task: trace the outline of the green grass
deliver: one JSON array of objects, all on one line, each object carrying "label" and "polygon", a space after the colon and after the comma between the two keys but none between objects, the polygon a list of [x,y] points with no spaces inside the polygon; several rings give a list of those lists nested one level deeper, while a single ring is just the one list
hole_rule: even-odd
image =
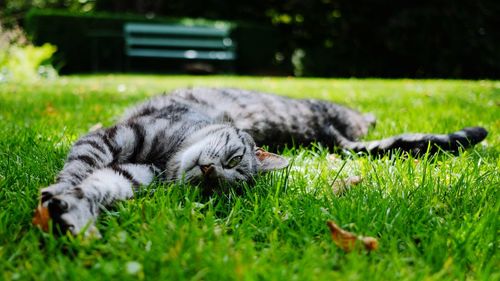
[{"label": "green grass", "polygon": [[[0,84],[0,279],[9,280],[43,279],[54,280],[115,280],[142,279],[165,280],[336,280],[500,280],[499,204],[500,81],[381,80],[160,76],[103,76],[67,76],[53,82]],[[242,195],[229,194],[204,198],[194,187],[153,185],[132,200],[120,203],[102,215],[98,224],[104,239],[92,240],[66,237],[57,239],[34,228],[30,223],[39,189],[52,183],[72,143],[96,123],[111,125],[125,108],[156,93],[193,85],[228,86],[260,90],[295,97],[320,98],[339,102],[378,116],[377,127],[366,139],[373,139],[405,132],[449,132],[466,126],[481,125],[491,131],[485,142],[455,157],[443,154],[418,160],[402,157],[331,159],[324,147],[292,148],[284,152],[294,162],[288,170],[261,177],[255,186]],[[333,244],[325,223],[329,219],[356,233],[378,237],[380,249],[368,255],[362,251],[346,254]],[[360,175],[364,181],[342,196],[334,196],[330,184],[337,177]]]}]

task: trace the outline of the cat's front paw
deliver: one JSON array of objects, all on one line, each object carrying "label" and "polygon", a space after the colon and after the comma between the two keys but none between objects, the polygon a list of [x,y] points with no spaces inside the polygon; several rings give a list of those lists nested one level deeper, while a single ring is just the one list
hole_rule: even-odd
[{"label": "cat's front paw", "polygon": [[97,217],[98,209],[92,202],[85,197],[83,191],[78,187],[70,188],[58,193],[51,193],[55,190],[50,188],[42,189],[41,202],[35,211],[35,215],[33,219],[33,223],[45,231],[49,231],[50,220],[51,222],[53,233],[61,235],[68,232],[74,235],[82,234],[86,237],[100,238],[100,234],[95,225],[95,221]]},{"label": "cat's front paw", "polygon": [[58,183],[51,185],[42,189],[41,188],[40,194],[41,192],[41,202],[42,204],[56,195],[61,194],[66,190],[72,188],[72,185],[65,183]]}]

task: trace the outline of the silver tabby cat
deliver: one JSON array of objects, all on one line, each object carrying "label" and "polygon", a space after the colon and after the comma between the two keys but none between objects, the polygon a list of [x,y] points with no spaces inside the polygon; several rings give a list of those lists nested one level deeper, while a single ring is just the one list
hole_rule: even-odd
[{"label": "silver tabby cat", "polygon": [[485,138],[488,132],[480,127],[466,128],[457,132],[443,135],[425,134],[405,134],[377,141],[362,142],[358,141],[375,122],[375,118],[336,104],[317,100],[300,100],[236,89],[217,89],[198,88],[176,90],[168,95],[158,96],[130,110],[119,123],[111,127],[92,132],[84,136],[74,144],[55,184],[41,190],[41,204],[48,209],[54,226],[62,233],[68,231],[73,234],[98,235],[95,224],[100,208],[116,201],[133,197],[135,190],[142,185],[148,185],[155,178],[165,181],[184,181],[198,183],[213,189],[221,182],[251,181],[258,173],[284,168],[289,164],[285,158],[258,148],[255,144],[266,145],[276,148],[285,144],[307,145],[313,142],[319,142],[333,149],[344,149],[372,154],[383,154],[396,150],[418,154],[426,151],[435,152],[440,149],[453,152],[472,146]]}]

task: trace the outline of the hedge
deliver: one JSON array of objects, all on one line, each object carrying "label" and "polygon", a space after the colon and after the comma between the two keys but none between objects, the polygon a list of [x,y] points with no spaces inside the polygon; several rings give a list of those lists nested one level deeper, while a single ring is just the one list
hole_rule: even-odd
[{"label": "hedge", "polygon": [[[256,23],[228,21],[217,21],[201,19],[156,17],[152,18],[131,14],[98,12],[94,13],[78,13],[59,10],[45,10],[33,9],[28,12],[25,23],[25,29],[35,44],[40,45],[47,42],[56,45],[58,49],[54,59],[59,65],[61,73],[89,72],[96,69],[91,58],[98,56],[98,69],[102,71],[124,71],[124,58],[123,25],[127,22],[145,22],[205,26],[212,26],[218,24],[225,24],[231,26],[232,36],[237,45],[237,58],[235,67],[237,72],[242,73],[269,72],[275,67],[273,63],[275,54],[278,50],[279,40],[278,32],[272,27]],[[149,65],[155,65],[154,61],[146,60]],[[160,62],[156,65],[165,64]]]},{"label": "hedge", "polygon": [[293,61],[297,71],[308,76],[339,76],[418,77],[475,78],[500,78],[500,0],[438,0],[403,1],[399,0],[340,0],[280,1],[258,0],[247,1],[219,0],[148,1],[140,0],[95,0],[95,9],[110,12],[132,12],[231,20],[240,19],[272,24],[280,30],[280,35],[284,37],[284,43],[279,47],[283,63]]},{"label": "hedge", "polygon": [[[32,11],[28,16],[27,22],[28,30],[37,43],[51,42],[59,47],[58,55],[64,64],[63,71],[87,71],[91,69],[89,32],[100,30],[119,33],[124,21],[182,22],[181,19],[157,18],[150,20],[142,16],[126,14],[130,12],[181,17],[224,19],[234,25],[234,35],[238,44],[238,59],[236,67],[240,73],[270,72],[291,74],[291,62],[297,73],[305,76],[382,77],[478,78],[500,78],[500,0],[471,1],[467,0],[416,1],[382,0],[269,1],[265,0],[246,1],[214,0],[154,1],[157,5],[141,5],[147,2],[136,0],[97,0],[95,8],[104,12],[85,14],[75,14],[57,11]],[[101,62],[109,69],[121,70],[121,59],[116,51],[124,44],[116,39],[108,38],[107,47],[100,50]]]},{"label": "hedge", "polygon": [[[342,76],[415,77],[472,78],[500,78],[500,1],[478,1],[456,0],[402,2],[398,0],[385,0],[378,2],[358,0],[336,0],[336,16],[329,22],[325,20],[323,26],[317,21],[315,30],[310,26],[296,26],[295,30],[301,30],[302,35],[314,33],[314,37],[298,39],[305,55],[302,60],[304,75],[323,76]],[[321,15],[315,16],[321,19]]]}]

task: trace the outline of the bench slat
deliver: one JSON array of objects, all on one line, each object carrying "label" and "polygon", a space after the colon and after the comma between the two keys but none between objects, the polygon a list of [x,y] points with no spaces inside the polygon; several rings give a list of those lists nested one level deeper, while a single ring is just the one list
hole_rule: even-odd
[{"label": "bench slat", "polygon": [[215,60],[235,60],[234,52],[228,51],[211,51],[189,50],[163,50],[141,49],[135,48],[133,49],[127,49],[127,55],[135,57],[152,57],[173,58],[192,59]]},{"label": "bench slat", "polygon": [[230,37],[230,29],[227,27],[213,27],[185,26],[162,24],[129,23],[124,25],[125,53],[127,57],[140,57],[165,58],[191,60],[234,61],[236,57],[235,46]]},{"label": "bench slat", "polygon": [[150,24],[133,24],[125,24],[125,33],[156,34],[167,34],[186,35],[209,36],[216,36],[225,37],[229,35],[229,28],[209,27],[185,26],[166,25]]},{"label": "bench slat", "polygon": [[229,48],[233,46],[232,40],[230,38],[212,39],[197,39],[175,38],[168,38],[134,37],[129,37],[126,41],[127,46],[154,46],[175,47],[202,48],[225,49]]}]

